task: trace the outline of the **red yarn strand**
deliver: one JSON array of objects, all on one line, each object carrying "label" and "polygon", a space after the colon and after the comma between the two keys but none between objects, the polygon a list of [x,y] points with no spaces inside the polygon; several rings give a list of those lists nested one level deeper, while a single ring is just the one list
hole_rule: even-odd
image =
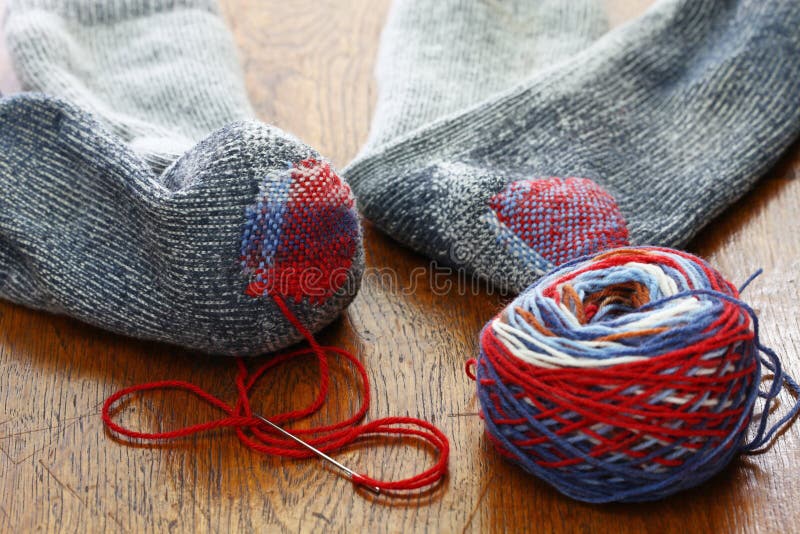
[{"label": "red yarn strand", "polygon": [[[251,373],[242,358],[236,358],[237,372],[235,382],[238,398],[233,406],[192,383],[172,380],[145,383],[121,389],[107,398],[102,407],[102,420],[110,431],[127,438],[149,441],[173,440],[221,428],[232,428],[243,445],[259,453],[286,458],[311,458],[314,454],[293,441],[279,436],[253,416],[250,400],[256,385],[267,372],[298,358],[310,355],[316,356],[320,374],[319,390],[314,400],[306,407],[270,416],[269,420],[279,425],[305,418],[319,411],[324,405],[328,397],[330,378],[328,355],[332,354],[351,363],[363,386],[361,405],[353,415],[342,421],[305,429],[291,429],[292,433],[323,452],[331,453],[351,445],[362,437],[374,435],[389,435],[418,438],[428,443],[439,454],[435,464],[417,475],[398,481],[382,481],[363,474],[353,478],[353,482],[392,491],[405,491],[423,488],[440,482],[446,476],[449,453],[448,438],[436,427],[427,421],[410,417],[388,417],[361,424],[369,408],[370,400],[370,384],[364,365],[349,352],[338,348],[319,345],[313,336],[295,316],[281,297],[273,295],[273,300],[287,319],[308,342],[309,347],[277,355]],[[115,422],[111,414],[112,407],[122,399],[138,393],[168,389],[184,391],[223,412],[226,416],[216,420],[162,432],[145,432],[127,428]]]}]

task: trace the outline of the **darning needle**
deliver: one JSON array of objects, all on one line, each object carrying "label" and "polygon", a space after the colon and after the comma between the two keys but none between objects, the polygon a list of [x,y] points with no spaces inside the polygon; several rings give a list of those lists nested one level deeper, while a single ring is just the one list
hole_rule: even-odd
[{"label": "darning needle", "polygon": [[301,445],[348,475],[351,481],[377,494],[380,494],[380,488],[366,484],[362,480],[362,476],[353,471],[339,462],[313,446],[287,431],[281,427],[262,416],[257,414],[251,414],[257,419],[283,435]]}]

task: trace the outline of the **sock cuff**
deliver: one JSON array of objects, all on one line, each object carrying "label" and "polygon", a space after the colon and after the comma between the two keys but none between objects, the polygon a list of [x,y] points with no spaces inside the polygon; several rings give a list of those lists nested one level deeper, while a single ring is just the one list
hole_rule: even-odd
[{"label": "sock cuff", "polygon": [[118,21],[182,9],[206,11],[215,14],[220,14],[219,6],[216,0],[9,0],[8,9],[10,13],[37,10],[43,10],[56,13],[64,17],[86,25],[112,23]]}]

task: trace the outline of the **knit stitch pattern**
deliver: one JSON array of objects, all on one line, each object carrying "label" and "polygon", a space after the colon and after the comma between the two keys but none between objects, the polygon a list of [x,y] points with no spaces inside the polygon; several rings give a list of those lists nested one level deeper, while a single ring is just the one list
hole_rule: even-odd
[{"label": "knit stitch pattern", "polygon": [[10,0],[5,29],[8,47],[17,77],[25,90],[45,93],[71,102],[93,114],[109,129],[124,140],[159,172],[212,131],[233,122],[253,119],[254,113],[247,97],[233,39],[222,18],[216,0]]},{"label": "knit stitch pattern", "polygon": [[533,71],[553,65],[587,47],[608,29],[608,21],[598,0],[393,0],[387,23],[383,31],[375,75],[381,88],[366,148],[374,148],[436,120],[464,110],[527,79]]},{"label": "knit stitch pattern", "polygon": [[525,180],[511,183],[502,191],[491,198],[489,204],[495,216],[488,219],[498,227],[498,239],[505,240],[512,246],[517,242],[510,237],[509,233],[524,240],[525,250],[538,252],[549,264],[548,268],[556,266],[578,257],[627,244],[628,233],[625,223],[613,198],[595,183],[587,179],[570,177],[565,179],[557,178]]},{"label": "knit stitch pattern", "polygon": [[[483,37],[503,14],[471,17],[458,0],[438,0],[438,17],[418,18],[412,12],[429,3],[423,0],[407,0],[396,3],[382,42],[378,71],[380,91],[371,140],[356,160],[343,171],[366,217],[395,239],[435,259],[485,278],[500,286],[521,291],[562,257],[581,255],[577,247],[569,254],[548,249],[533,226],[499,240],[497,225],[486,223],[496,214],[491,200],[513,183],[544,176],[581,177],[591,180],[615,200],[633,245],[683,246],[707,223],[749,190],[800,134],[800,2],[780,0],[661,0],[640,18],[543,63],[523,64],[493,81],[495,94],[429,115],[427,86],[451,87],[449,73],[463,67],[461,55],[481,44],[485,56],[501,63],[526,53],[525,39],[510,31],[505,37],[522,45],[518,48]],[[526,5],[544,10],[554,2],[508,2],[508,10],[521,9]],[[570,34],[569,25],[551,22],[551,26]],[[429,52],[433,49],[447,50],[442,60]],[[557,21],[573,12],[552,12]],[[414,56],[413,73],[404,58]],[[581,244],[580,231],[569,239]],[[441,60],[459,64],[444,67]],[[585,25],[573,25],[578,34]],[[417,118],[412,126],[405,118]]]},{"label": "knit stitch pattern", "polygon": [[[314,333],[335,319],[357,293],[364,264],[360,224],[349,188],[316,151],[279,129],[253,121],[232,42],[213,0],[12,0],[5,26],[17,74],[26,89],[46,91],[51,95],[31,93],[0,99],[0,298],[34,308],[67,315],[115,332],[217,354],[252,355],[279,350],[303,338],[274,299],[260,298],[269,292],[291,307],[291,314]],[[260,268],[268,278],[279,272],[282,284],[258,289]],[[269,219],[258,219],[266,205]]]},{"label": "knit stitch pattern", "polygon": [[276,292],[281,295],[291,297],[298,302],[306,298],[321,305],[346,283],[360,239],[358,220],[350,188],[333,172],[329,164],[308,159],[297,163],[274,179],[267,181],[256,205],[248,208],[247,218],[242,245],[242,263],[244,270],[253,276],[247,291],[251,296],[264,296]]}]

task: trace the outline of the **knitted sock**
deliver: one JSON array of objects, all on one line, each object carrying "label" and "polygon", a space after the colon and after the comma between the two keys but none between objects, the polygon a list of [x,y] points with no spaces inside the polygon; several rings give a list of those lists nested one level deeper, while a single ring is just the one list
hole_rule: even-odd
[{"label": "knitted sock", "polygon": [[314,332],[333,320],[355,295],[363,268],[361,233],[350,189],[313,150],[278,129],[255,122],[237,120],[250,115],[228,35],[215,11],[211,2],[122,0],[102,3],[93,0],[29,1],[12,4],[7,26],[17,73],[26,87],[47,90],[72,101],[31,93],[0,100],[0,297],[32,307],[70,315],[103,328],[141,338],[160,340],[212,353],[243,355],[277,350],[302,339],[273,298],[281,298],[306,328]]},{"label": "knitted sock", "polygon": [[255,117],[247,98],[233,41],[220,15],[216,0],[112,0],[101,2],[94,0],[10,0],[8,17],[5,27],[9,50],[17,76],[24,90],[41,92],[67,100],[92,113],[153,165],[156,170],[161,170],[213,130],[238,120],[246,120]]},{"label": "knitted sock", "polygon": [[564,59],[588,46],[609,28],[605,13],[595,0],[486,0],[480,1],[394,0],[382,37],[376,72],[380,90],[367,147],[382,144],[446,115],[463,110],[526,79],[536,70]]},{"label": "knitted sock", "polygon": [[[518,290],[555,265],[584,254],[625,243],[682,246],[704,225],[741,196],[769,169],[800,132],[800,3],[780,0],[662,0],[643,17],[609,33],[580,53],[536,72],[524,83],[377,147],[370,147],[345,170],[365,215],[394,238],[430,256]],[[434,45],[413,40],[420,34],[437,41],[440,19],[429,19],[424,27],[410,29],[400,25],[404,18],[395,14],[386,35],[417,51]],[[397,71],[390,77],[391,50],[399,50],[400,43],[384,43],[381,89],[404,85],[407,72]],[[376,138],[389,139],[388,131],[407,132],[397,113],[376,115]],[[442,48],[472,47],[463,40],[438,41]],[[446,2],[455,18],[459,2]],[[463,28],[460,35],[471,35],[473,28]],[[495,47],[498,57],[507,48]],[[460,57],[456,49],[448,57]]]}]

